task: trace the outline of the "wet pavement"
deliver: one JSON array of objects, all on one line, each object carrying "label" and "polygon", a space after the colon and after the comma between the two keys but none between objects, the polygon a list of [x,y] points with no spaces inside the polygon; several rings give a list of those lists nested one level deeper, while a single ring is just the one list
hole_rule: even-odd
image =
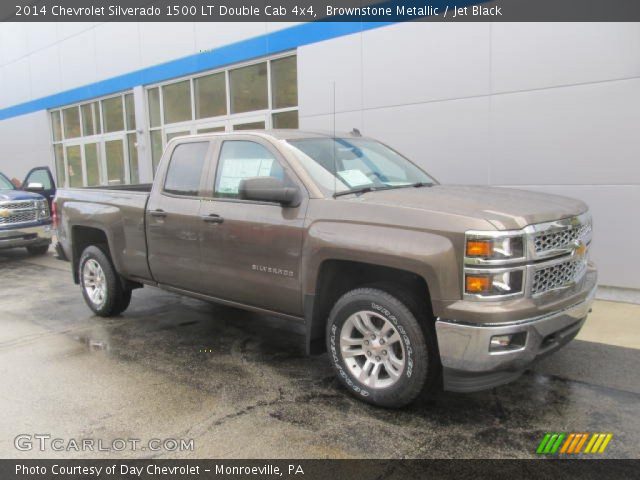
[{"label": "wet pavement", "polygon": [[[0,457],[9,458],[123,458],[175,457],[216,458],[500,458],[532,457],[545,432],[611,432],[615,436],[601,458],[640,458],[640,349],[577,340],[533,368],[515,383],[489,391],[472,394],[442,393],[400,411],[379,409],[357,401],[338,385],[325,355],[304,357],[301,329],[284,321],[202,302],[150,288],[135,291],[130,309],[118,318],[104,319],[92,316],[68,271],[68,265],[48,257],[36,262],[21,251],[0,252],[0,376],[3,385],[0,396]],[[116,452],[19,451],[13,446],[16,435],[42,433],[64,439],[100,439],[109,445],[114,438],[157,439],[194,439],[194,451],[127,450]]]}]

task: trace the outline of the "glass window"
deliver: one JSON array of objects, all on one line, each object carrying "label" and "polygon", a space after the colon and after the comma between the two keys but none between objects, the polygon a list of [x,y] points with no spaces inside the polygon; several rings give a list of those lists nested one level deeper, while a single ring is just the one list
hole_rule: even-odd
[{"label": "glass window", "polygon": [[284,180],[285,178],[284,171],[276,159],[263,145],[250,141],[241,141],[231,140],[223,143],[220,155],[215,183],[215,196],[237,198],[239,186],[242,179],[253,177],[271,176]]},{"label": "glass window", "polygon": [[134,97],[132,93],[128,93],[130,94],[125,94],[124,100],[125,100],[126,124],[126,130],[135,130],[136,126],[135,119],[135,114]]},{"label": "glass window", "polygon": [[298,102],[297,79],[297,61],[295,56],[283,58],[271,61],[271,75],[272,109],[284,108],[297,106]]},{"label": "glass window", "polygon": [[268,109],[267,63],[261,63],[236,69],[229,72],[231,97],[231,113],[239,113],[251,111]]},{"label": "glass window", "polygon": [[102,101],[103,114],[104,120],[104,126],[105,132],[115,132],[124,130],[124,117],[122,97],[119,96],[111,98]]},{"label": "glass window", "polygon": [[194,79],[196,119],[218,116],[227,114],[226,99],[225,73],[221,72],[215,74]]},{"label": "glass window", "polygon": [[83,126],[83,136],[89,136],[94,135],[100,133],[100,120],[99,105],[97,102],[81,105],[82,124]]},{"label": "glass window", "polygon": [[52,129],[53,137],[53,141],[58,141],[62,140],[62,128],[60,115],[61,115],[60,111],[52,111],[51,114]]},{"label": "glass window", "polygon": [[361,188],[382,189],[408,187],[418,183],[433,184],[434,180],[407,159],[388,147],[376,141],[358,138],[306,138],[288,141],[300,162],[318,184],[330,191],[344,191]]},{"label": "glass window", "polygon": [[197,196],[201,179],[207,151],[209,147],[209,142],[199,142],[195,143],[184,143],[177,146],[173,151],[165,182],[164,188],[165,192],[180,195],[184,195]]},{"label": "glass window", "polygon": [[16,188],[10,180],[2,174],[0,172],[0,190],[15,190]]},{"label": "glass window", "polygon": [[136,133],[128,133],[127,136],[127,141],[129,157],[129,168],[131,179],[131,183],[136,184],[140,183],[139,174],[138,155],[136,141],[137,137]]},{"label": "glass window", "polygon": [[152,163],[154,175],[157,169],[159,163],[161,159],[163,151],[163,147],[162,134],[161,130],[152,130],[150,133],[151,147],[152,159]]},{"label": "glass window", "polygon": [[275,113],[272,116],[272,122],[273,128],[278,129],[298,129],[298,111],[294,111]]},{"label": "glass window", "polygon": [[254,130],[265,129],[265,122],[263,121],[259,121],[257,122],[253,122],[233,125],[233,130]]},{"label": "glass window", "polygon": [[219,132],[223,132],[226,130],[224,126],[220,126],[216,127],[211,127],[201,128],[197,130],[198,135],[199,134],[208,133]]},{"label": "glass window", "polygon": [[37,183],[41,184],[45,190],[49,190],[53,188],[51,181],[48,171],[45,169],[41,168],[31,172],[26,180],[25,188],[31,183]]},{"label": "glass window", "polygon": [[167,142],[176,137],[190,135],[190,131],[186,130],[188,131],[183,131],[167,133],[166,136]]},{"label": "glass window", "polygon": [[82,187],[83,185],[82,163],[80,145],[66,146],[67,166],[67,170],[69,181],[69,187]]},{"label": "glass window", "polygon": [[159,88],[157,87],[148,90],[148,96],[149,118],[151,127],[157,127],[161,125],[160,98]]},{"label": "glass window", "polygon": [[64,128],[64,138],[75,138],[81,136],[80,118],[79,109],[77,106],[68,108],[62,110],[63,114]]},{"label": "glass window", "polygon": [[111,140],[109,141],[105,141],[105,148],[107,168],[107,185],[119,185],[125,183],[125,163],[123,141],[121,140]]},{"label": "glass window", "polygon": [[190,80],[183,81],[168,85],[162,87],[162,92],[164,115],[164,122],[168,124],[190,120],[192,119],[191,106]]},{"label": "glass window", "polygon": [[57,185],[62,188],[66,186],[65,170],[64,163],[64,159],[63,144],[54,144],[54,153],[56,168],[56,177]]},{"label": "glass window", "polygon": [[98,143],[90,143],[84,145],[85,162],[87,175],[87,186],[94,186],[100,184],[100,164],[98,152]]}]

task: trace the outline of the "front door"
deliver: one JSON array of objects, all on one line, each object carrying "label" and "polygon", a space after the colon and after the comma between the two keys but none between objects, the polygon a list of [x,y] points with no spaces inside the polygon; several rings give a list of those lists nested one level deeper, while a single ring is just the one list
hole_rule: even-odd
[{"label": "front door", "polygon": [[22,185],[23,190],[31,191],[42,194],[47,200],[51,209],[51,203],[56,192],[56,186],[51,172],[48,167],[36,167],[29,171]]},{"label": "front door", "polygon": [[[300,271],[303,225],[307,201],[304,187],[286,166],[276,149],[266,140],[240,134],[226,138],[217,146],[218,156],[217,166],[209,171],[208,188],[212,193],[210,200],[203,200],[201,208],[201,280],[209,295],[279,312],[294,315],[302,315]],[[247,201],[238,199],[238,184],[244,177],[273,176],[296,185],[304,192],[304,199],[300,206],[290,208],[272,203]]]},{"label": "front door", "polygon": [[157,283],[195,292],[203,292],[200,271],[200,254],[199,231],[201,224],[199,214],[203,185],[205,181],[211,153],[211,142],[199,140],[182,142],[164,154],[169,158],[163,158],[163,162],[168,162],[168,168],[161,167],[163,174],[157,177],[148,204],[146,215],[147,237],[149,265],[154,279]]}]

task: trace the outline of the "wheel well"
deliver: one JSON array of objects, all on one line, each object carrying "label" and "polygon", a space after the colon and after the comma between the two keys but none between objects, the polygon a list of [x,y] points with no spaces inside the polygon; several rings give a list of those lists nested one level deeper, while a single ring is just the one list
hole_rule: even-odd
[{"label": "wheel well", "polygon": [[74,281],[79,284],[78,269],[79,261],[83,251],[89,246],[93,245],[98,246],[103,246],[103,249],[109,257],[108,240],[105,232],[97,228],[81,226],[74,226],[72,229],[72,236],[73,256],[72,261]]},{"label": "wheel well", "polygon": [[432,318],[431,300],[427,283],[422,276],[409,271],[371,264],[359,262],[336,260],[327,260],[320,266],[312,310],[307,315],[307,352],[312,353],[320,353],[326,350],[325,341],[325,333],[326,323],[331,310],[338,299],[345,293],[356,288],[367,286],[382,288],[404,301],[418,319],[426,320]]}]

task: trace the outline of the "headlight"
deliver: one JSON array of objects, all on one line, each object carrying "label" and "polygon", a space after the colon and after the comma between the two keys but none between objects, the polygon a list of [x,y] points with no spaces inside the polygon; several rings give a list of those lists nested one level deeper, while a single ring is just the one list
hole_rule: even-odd
[{"label": "headlight", "polygon": [[523,259],[524,255],[524,235],[520,232],[491,233],[475,232],[467,232],[466,236],[465,253],[465,257],[466,263],[478,264],[485,263],[492,263],[496,264]]},{"label": "headlight", "polygon": [[487,297],[514,295],[522,293],[523,287],[524,269],[515,269],[492,271],[488,269],[482,270],[479,269],[473,270],[466,269],[464,283],[466,294]]},{"label": "headlight", "polygon": [[40,200],[36,201],[36,207],[38,214],[38,218],[47,218],[51,215],[49,213],[48,202],[45,200]]}]

